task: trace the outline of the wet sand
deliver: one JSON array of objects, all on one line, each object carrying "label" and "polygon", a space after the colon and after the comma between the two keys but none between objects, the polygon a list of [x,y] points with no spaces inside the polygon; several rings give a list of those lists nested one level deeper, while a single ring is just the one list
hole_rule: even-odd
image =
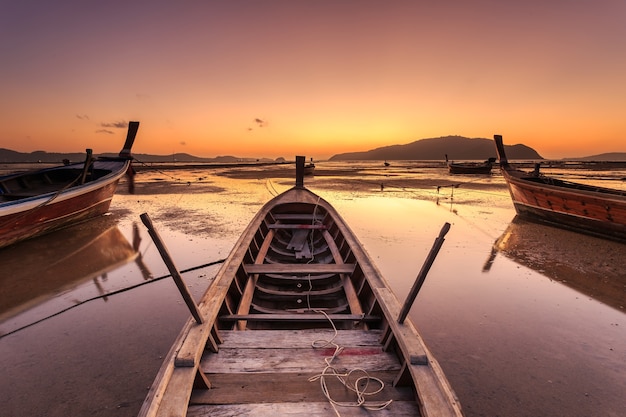
[{"label": "wet sand", "polygon": [[[444,221],[453,226],[410,315],[451,381],[467,416],[626,415],[626,327],[625,245],[517,220],[505,187],[498,175],[489,178],[449,177],[442,168],[407,166],[388,169],[367,165],[349,169],[321,163],[314,177],[305,179],[305,184],[337,207],[389,281],[399,300],[403,300]],[[2,415],[63,416],[72,415],[135,416],[170,346],[189,314],[170,279],[155,280],[168,272],[137,217],[147,211],[165,240],[180,270],[223,258],[256,211],[272,195],[293,185],[293,167],[283,166],[270,169],[225,169],[139,172],[135,195],[128,194],[121,185],[105,221],[112,223],[132,246],[137,245],[139,253],[122,266],[96,275],[70,289],[63,287],[44,302],[0,323],[0,332],[6,333],[86,299],[136,284],[149,283],[136,289],[88,302],[54,317],[0,339],[0,353],[3,376],[0,388],[5,399]],[[220,265],[194,270],[184,275],[194,297],[200,298]],[[53,242],[63,241],[76,232],[69,229],[49,238]],[[38,262],[27,256],[34,246],[24,244],[22,254],[26,262]],[[89,222],[78,227],[89,229],[97,223]]]}]

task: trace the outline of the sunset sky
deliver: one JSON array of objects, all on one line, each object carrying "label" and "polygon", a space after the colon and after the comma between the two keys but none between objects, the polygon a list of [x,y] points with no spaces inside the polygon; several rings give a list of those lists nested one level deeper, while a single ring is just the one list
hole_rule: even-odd
[{"label": "sunset sky", "polygon": [[525,143],[547,158],[575,157],[615,151],[626,152],[626,0],[615,0],[435,1],[303,0],[263,1],[1,0],[0,5],[0,147],[21,151],[80,152],[93,147],[95,154],[120,150],[129,119],[142,122],[133,152],[165,155],[181,151],[199,156],[284,157],[303,155],[324,159],[341,152],[361,151],[433,137],[452,135],[489,138],[502,133],[506,144]]}]

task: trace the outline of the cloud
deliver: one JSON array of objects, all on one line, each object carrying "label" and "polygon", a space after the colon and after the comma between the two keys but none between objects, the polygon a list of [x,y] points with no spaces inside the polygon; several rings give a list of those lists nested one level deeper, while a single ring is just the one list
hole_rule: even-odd
[{"label": "cloud", "polygon": [[186,142],[184,141],[180,141],[179,144],[184,146],[185,144],[186,146]]},{"label": "cloud", "polygon": [[89,116],[85,114],[77,114],[76,117],[81,120],[89,120]]},{"label": "cloud", "polygon": [[259,118],[255,118],[254,121],[257,125],[259,127],[263,127],[267,126],[267,121],[265,121]]},{"label": "cloud", "polygon": [[102,126],[100,127],[109,128],[127,128],[128,126],[128,122],[124,121],[117,121],[119,122],[114,122],[108,123],[104,122],[100,124]]},{"label": "cloud", "polygon": [[96,130],[96,134],[97,133],[112,134],[110,135],[114,134],[114,132],[110,130],[104,129],[103,129]]}]

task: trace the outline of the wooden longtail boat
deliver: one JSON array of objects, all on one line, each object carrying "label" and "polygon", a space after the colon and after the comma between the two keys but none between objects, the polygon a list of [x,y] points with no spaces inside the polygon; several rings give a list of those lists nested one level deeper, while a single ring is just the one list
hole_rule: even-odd
[{"label": "wooden longtail boat", "polygon": [[483,162],[457,162],[449,161],[446,153],[445,157],[448,168],[450,174],[466,174],[486,175],[491,174],[493,164],[496,160],[496,158],[490,158]]},{"label": "wooden longtail boat", "polygon": [[500,162],[501,171],[507,183],[510,194],[517,213],[521,216],[553,225],[599,236],[622,240],[626,239],[626,192],[618,190],[582,184],[545,176],[539,173],[538,164],[534,172],[528,173],[513,168],[509,163],[505,154],[502,136],[496,134],[494,138]]},{"label": "wooden longtail boat", "polygon": [[302,185],[304,158],[300,158],[296,186],[272,199],[262,207],[242,234],[197,307],[198,320],[190,319],[170,350],[144,402],[139,416],[258,416],[275,415],[340,416],[371,416],[374,409],[379,416],[462,416],[461,408],[441,368],[410,321],[398,318],[404,310],[382,276],[345,222],[329,203]]},{"label": "wooden longtail boat", "polygon": [[118,157],[105,157],[93,158],[89,149],[85,161],[81,163],[65,164],[60,166],[12,174],[0,177],[0,247],[63,227],[107,212],[116,189],[117,183],[124,174],[129,173],[132,157],[130,153],[140,122],[130,122],[126,141]]},{"label": "wooden longtail boat", "polygon": [[311,158],[310,162],[304,165],[304,175],[314,175],[315,165],[313,161],[313,158]]}]

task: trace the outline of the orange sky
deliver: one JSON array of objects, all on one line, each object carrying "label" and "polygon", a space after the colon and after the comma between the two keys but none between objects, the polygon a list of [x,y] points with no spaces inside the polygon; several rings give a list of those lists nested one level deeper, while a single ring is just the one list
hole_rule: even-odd
[{"label": "orange sky", "polygon": [[425,138],[452,135],[489,138],[502,133],[506,144],[525,143],[547,158],[575,157],[614,151],[626,152],[626,0],[422,1],[317,0],[313,1],[109,1],[105,2],[24,0],[3,2],[0,14],[0,147],[26,152],[35,150],[117,152],[122,144],[126,128],[115,127],[133,119],[142,122],[133,152],[163,154],[184,152],[199,156],[290,157],[299,154],[324,159],[341,152],[358,151]]}]

